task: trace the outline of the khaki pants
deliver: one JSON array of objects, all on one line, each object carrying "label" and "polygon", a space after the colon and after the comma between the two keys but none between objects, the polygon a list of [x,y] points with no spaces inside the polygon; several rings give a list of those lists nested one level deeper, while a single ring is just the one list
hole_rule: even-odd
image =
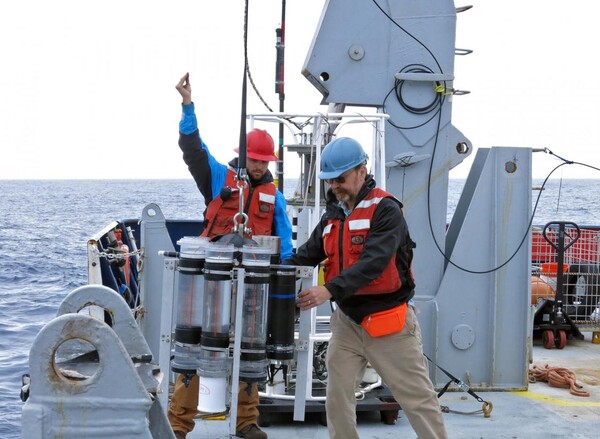
[{"label": "khaki pants", "polygon": [[413,307],[408,307],[405,326],[401,332],[381,337],[372,337],[359,325],[352,321],[337,308],[331,318],[332,336],[329,343],[327,354],[327,363],[328,377],[326,406],[328,430],[331,439],[359,439],[356,425],[356,411],[355,384],[360,379],[368,361],[373,366],[390,390],[404,412],[408,420],[420,439],[446,439],[447,435],[442,414],[436,393],[429,377],[427,361],[423,354],[420,330]]},{"label": "khaki pants", "polygon": [[[198,376],[194,375],[191,380],[187,389],[183,382],[183,375],[178,375],[168,414],[169,421],[174,431],[181,431],[187,434],[195,427],[194,418],[198,413],[197,406],[198,406],[199,386]],[[240,388],[238,396],[238,402],[236,432],[251,424],[258,424],[258,407],[259,401],[257,384],[250,384],[250,394],[248,394],[248,384],[244,382],[240,381]]]}]

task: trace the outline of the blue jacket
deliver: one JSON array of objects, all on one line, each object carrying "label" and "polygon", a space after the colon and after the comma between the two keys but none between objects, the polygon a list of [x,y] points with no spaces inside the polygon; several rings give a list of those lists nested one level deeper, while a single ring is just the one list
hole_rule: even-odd
[{"label": "blue jacket", "polygon": [[[182,116],[179,126],[180,135],[179,145],[183,153],[183,158],[200,191],[203,195],[206,207],[215,196],[219,196],[221,189],[224,185],[227,173],[227,165],[219,163],[210,153],[207,146],[202,140],[198,130],[194,104],[182,105]],[[280,256],[281,260],[291,257],[293,252],[291,224],[286,209],[286,202],[282,193],[277,189],[275,199],[275,206],[273,230],[273,235],[281,237],[281,245]],[[262,180],[257,182],[251,181],[252,186],[274,181],[272,175],[268,170]],[[237,158],[228,164],[237,169]]]}]

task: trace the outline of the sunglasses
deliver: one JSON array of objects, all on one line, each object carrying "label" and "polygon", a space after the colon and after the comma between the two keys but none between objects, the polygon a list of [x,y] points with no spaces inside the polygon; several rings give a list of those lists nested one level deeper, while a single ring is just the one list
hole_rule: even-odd
[{"label": "sunglasses", "polygon": [[354,171],[358,170],[364,165],[362,164],[361,164],[356,167],[335,178],[329,179],[325,179],[326,182],[330,185],[331,185],[335,182],[339,184],[343,184],[345,183],[347,178],[353,170]]}]

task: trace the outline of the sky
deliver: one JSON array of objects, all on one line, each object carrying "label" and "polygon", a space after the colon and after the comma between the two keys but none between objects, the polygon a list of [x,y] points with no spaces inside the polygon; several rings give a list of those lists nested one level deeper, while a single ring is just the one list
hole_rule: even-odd
[{"label": "sky", "polygon": [[[183,74],[189,71],[201,132],[212,153],[222,162],[229,161],[239,137],[243,64],[243,0],[204,1],[200,0],[19,0],[0,4],[0,179],[41,179],[190,178],[177,144],[181,99],[174,86]],[[600,89],[596,83],[597,44],[600,39],[600,3],[596,0],[471,0],[472,9],[457,15],[456,47],[473,50],[473,54],[456,58],[454,87],[472,93],[452,99],[452,123],[470,139],[475,149],[496,146],[547,148],[565,159],[600,167],[598,132]],[[286,111],[300,113],[325,112],[320,95],[300,73],[325,0],[286,0]],[[253,81],[271,108],[278,109],[278,97],[274,91],[275,53],[275,30],[281,23],[281,0],[249,0],[249,60]],[[533,178],[543,178],[560,162],[554,157],[537,152],[533,157]],[[560,168],[552,177],[575,178],[600,178],[599,171],[573,165]],[[259,113],[268,111],[250,89],[247,112]],[[451,177],[462,178],[467,176],[473,156],[451,171]]]}]

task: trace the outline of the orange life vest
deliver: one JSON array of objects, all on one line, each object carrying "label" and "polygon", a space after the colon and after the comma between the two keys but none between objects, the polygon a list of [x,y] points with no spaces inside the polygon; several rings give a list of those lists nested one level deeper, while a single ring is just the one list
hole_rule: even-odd
[{"label": "orange life vest", "polygon": [[[394,196],[378,188],[373,188],[365,198],[358,203],[350,214],[343,222],[339,219],[330,219],[323,232],[323,241],[324,249],[328,259],[325,263],[325,282],[329,281],[339,274],[342,269],[350,266],[357,262],[361,254],[368,235],[375,210],[382,199]],[[381,274],[375,279],[357,291],[358,295],[391,293],[400,289],[402,284],[396,263],[396,251],[393,256]]]},{"label": "orange life vest", "polygon": [[[244,191],[244,198],[245,202],[244,211],[248,216],[248,227],[250,228],[252,235],[271,235],[274,215],[276,186],[270,182],[251,187],[247,187]],[[206,216],[206,224],[201,236],[211,237],[229,234],[233,232],[233,218],[239,211],[239,191],[234,190],[229,197],[225,200],[219,195],[213,198],[207,207]],[[236,173],[233,169],[228,168],[226,178],[225,185],[234,189],[238,187],[235,179]]]}]

